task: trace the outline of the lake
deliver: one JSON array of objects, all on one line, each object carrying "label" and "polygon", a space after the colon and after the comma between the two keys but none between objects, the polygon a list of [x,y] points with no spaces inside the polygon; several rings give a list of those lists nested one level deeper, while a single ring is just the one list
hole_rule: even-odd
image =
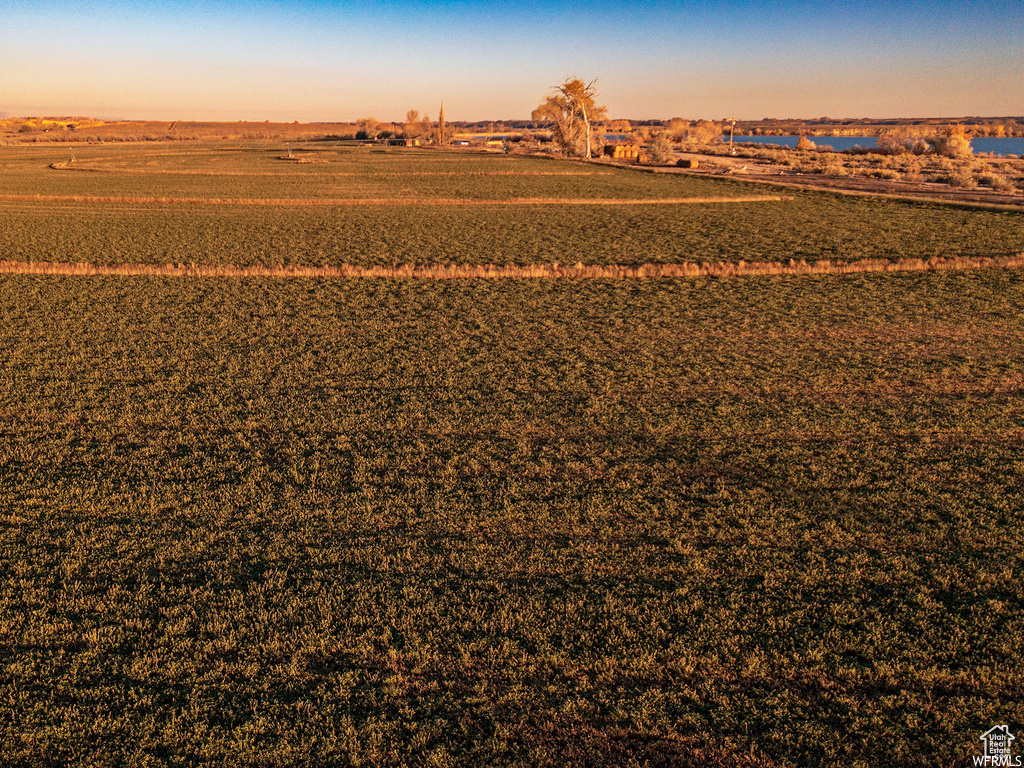
[{"label": "lake", "polygon": [[[974,153],[993,153],[1000,156],[1011,155],[1024,155],[1024,138],[974,138],[971,143]],[[872,136],[808,136],[816,145],[829,145],[839,152],[857,146],[868,148],[877,146],[876,138]],[[737,136],[734,137],[735,143],[772,144],[789,147],[796,147],[799,136]]]}]

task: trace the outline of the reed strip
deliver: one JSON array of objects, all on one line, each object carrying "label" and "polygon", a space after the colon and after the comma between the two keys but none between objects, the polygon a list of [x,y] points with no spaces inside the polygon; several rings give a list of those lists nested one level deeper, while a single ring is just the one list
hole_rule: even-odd
[{"label": "reed strip", "polygon": [[294,207],[319,206],[439,206],[443,207],[464,206],[515,206],[580,205],[603,206],[672,205],[686,204],[772,202],[794,199],[792,197],[774,196],[709,197],[648,199],[586,198],[523,198],[489,199],[455,198],[287,198],[283,199],[142,197],[66,195],[32,195],[0,194],[0,201],[142,204],[177,205],[271,206]]},{"label": "reed strip", "polygon": [[1020,267],[1024,266],[1024,253],[1013,256],[999,257],[970,257],[887,260],[869,259],[852,262],[823,261],[755,262],[709,262],[627,265],[562,265],[558,263],[525,265],[458,265],[454,264],[377,266],[342,265],[337,267],[287,266],[249,266],[178,264],[153,265],[141,264],[103,265],[76,263],[0,261],[0,274],[62,275],[75,276],[125,276],[266,278],[505,279],[557,278],[562,279],[640,279],[787,275],[842,274],[874,272],[932,271]]}]

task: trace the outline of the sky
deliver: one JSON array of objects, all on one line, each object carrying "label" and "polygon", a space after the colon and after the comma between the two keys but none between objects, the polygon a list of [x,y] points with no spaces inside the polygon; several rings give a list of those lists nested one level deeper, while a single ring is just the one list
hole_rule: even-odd
[{"label": "sky", "polygon": [[0,0],[0,112],[13,116],[67,115],[162,120],[349,122],[365,116],[398,121],[412,108],[435,118],[442,99],[448,120],[526,119],[552,86],[573,76],[596,81],[598,100],[614,118],[845,118],[997,116],[1024,115],[1024,0],[976,0],[801,2],[675,2],[415,0],[146,0]]}]

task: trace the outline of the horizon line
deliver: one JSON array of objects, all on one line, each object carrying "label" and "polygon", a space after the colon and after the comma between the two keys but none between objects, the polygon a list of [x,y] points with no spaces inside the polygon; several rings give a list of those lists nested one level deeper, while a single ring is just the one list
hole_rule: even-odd
[{"label": "horizon line", "polygon": [[[635,123],[641,123],[679,119],[694,121],[729,122],[733,119],[743,123],[786,122],[820,123],[825,124],[846,122],[882,123],[919,121],[960,122],[971,120],[1005,120],[1024,121],[1023,115],[932,115],[868,117],[831,117],[827,116],[811,117],[768,117],[754,118],[736,117],[710,118],[675,115],[668,117],[610,117],[604,124],[622,120]],[[0,112],[0,122],[38,120],[66,121],[77,120],[93,120],[108,123],[158,123],[201,124],[304,125],[355,125],[362,117],[349,120],[216,119],[155,118],[141,117],[108,117],[84,114],[54,114],[12,115]],[[446,117],[446,122],[469,124],[513,122],[537,123],[529,117],[514,117],[467,119],[450,119]],[[382,124],[404,124],[404,120],[379,119]]]}]

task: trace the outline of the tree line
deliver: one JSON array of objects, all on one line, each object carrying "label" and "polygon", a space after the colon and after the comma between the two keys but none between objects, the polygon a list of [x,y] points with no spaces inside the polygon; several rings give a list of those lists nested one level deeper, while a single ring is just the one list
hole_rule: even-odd
[{"label": "tree line", "polygon": [[[701,145],[719,142],[728,128],[728,123],[705,120],[691,121],[676,117],[666,121],[648,121],[635,127],[625,120],[609,120],[607,108],[597,103],[596,81],[572,77],[551,88],[531,115],[531,123],[549,134],[550,140],[566,155],[589,159],[604,146],[606,133],[621,137],[616,143],[644,144],[655,162],[670,154],[674,145],[683,143]],[[905,125],[882,127],[877,132],[877,151],[884,154],[933,154],[952,157],[970,155],[970,137],[987,135],[1011,136],[1017,133],[1015,121],[967,126]],[[442,103],[437,122],[413,109],[408,111],[403,123],[385,123],[368,116],[357,121],[357,138],[367,140],[395,137],[439,145],[450,144],[454,134],[451,124],[446,122]],[[540,138],[523,132],[518,140]],[[814,146],[804,138],[803,150]],[[812,132],[805,130],[798,132],[803,138]],[[753,130],[749,125],[742,125],[741,131]],[[830,122],[827,118],[821,118],[816,124]]]}]

